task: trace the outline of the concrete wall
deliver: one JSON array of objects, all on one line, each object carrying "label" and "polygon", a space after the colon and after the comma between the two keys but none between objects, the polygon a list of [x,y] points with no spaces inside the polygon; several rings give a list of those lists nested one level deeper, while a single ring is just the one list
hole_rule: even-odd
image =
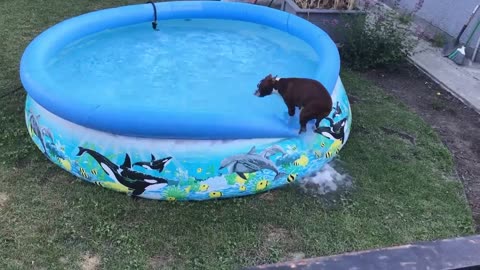
[{"label": "concrete wall", "polygon": [[[432,37],[437,33],[445,34],[450,38],[455,38],[459,33],[462,27],[465,23],[476,5],[480,4],[480,0],[424,0],[423,6],[416,14],[415,22],[416,22],[422,27],[426,34]],[[469,35],[473,30],[477,22],[480,22],[480,7],[475,16],[472,20],[461,38],[461,42],[466,42]],[[400,8],[403,10],[410,12],[414,10],[417,0],[399,0]],[[480,36],[480,26],[470,42],[469,49],[467,49],[467,56],[471,56],[474,48]],[[383,2],[391,6],[395,0],[380,0]],[[480,56],[477,56],[477,61],[480,61]]]}]

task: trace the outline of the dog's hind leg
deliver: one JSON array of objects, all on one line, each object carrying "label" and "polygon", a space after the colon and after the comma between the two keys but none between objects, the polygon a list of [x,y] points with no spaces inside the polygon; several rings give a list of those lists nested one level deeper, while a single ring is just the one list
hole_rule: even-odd
[{"label": "dog's hind leg", "polygon": [[321,121],[325,118],[329,121],[332,126],[333,126],[333,120],[332,120],[326,116],[330,115],[329,114],[329,112],[324,112],[317,115],[315,124],[315,128],[318,129]]},{"label": "dog's hind leg", "polygon": [[304,107],[301,112],[300,115],[300,127],[299,134],[306,132],[306,125],[310,120],[315,119],[316,119],[317,114],[314,109],[308,107]]}]

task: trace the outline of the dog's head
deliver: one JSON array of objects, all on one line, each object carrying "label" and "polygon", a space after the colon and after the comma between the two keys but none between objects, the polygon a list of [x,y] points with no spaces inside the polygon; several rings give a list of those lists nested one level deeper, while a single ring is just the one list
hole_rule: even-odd
[{"label": "dog's head", "polygon": [[276,80],[276,76],[274,77],[270,74],[269,74],[257,84],[257,89],[254,94],[256,96],[260,97],[264,97],[272,94]]}]

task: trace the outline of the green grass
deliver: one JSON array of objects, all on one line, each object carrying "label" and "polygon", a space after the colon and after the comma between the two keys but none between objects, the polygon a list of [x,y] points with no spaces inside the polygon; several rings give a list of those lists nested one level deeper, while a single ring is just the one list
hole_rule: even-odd
[{"label": "green grass", "polygon": [[[337,198],[333,204],[304,195],[291,187],[256,196],[220,201],[172,203],[145,200],[133,201],[125,195],[80,182],[45,159],[30,140],[25,127],[23,112],[24,93],[21,91],[0,100],[0,269],[80,269],[87,255],[96,256],[102,269],[147,269],[151,266],[181,269],[228,269],[283,260],[293,254],[302,251],[308,257],[324,255],[469,234],[473,234],[473,223],[460,183],[453,178],[453,159],[432,129],[400,103],[354,73],[345,70],[342,75],[347,92],[361,99],[353,106],[353,130],[349,141],[340,154],[354,180],[354,190]],[[19,86],[18,69],[21,53],[32,38],[47,27],[68,17],[99,8],[143,1],[65,1],[55,0],[33,1],[19,0],[0,2],[1,50],[0,96]],[[394,134],[384,133],[382,126],[416,136],[416,145]]]}]

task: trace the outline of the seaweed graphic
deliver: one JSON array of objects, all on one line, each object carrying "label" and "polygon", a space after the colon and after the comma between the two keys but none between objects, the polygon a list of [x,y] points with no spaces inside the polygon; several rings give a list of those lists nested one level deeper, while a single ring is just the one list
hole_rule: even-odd
[{"label": "seaweed graphic", "polygon": [[186,198],[187,196],[187,191],[184,189],[179,188],[181,187],[175,186],[170,186],[166,187],[164,192],[163,194],[165,198],[169,201],[181,200]]},{"label": "seaweed graphic", "polygon": [[254,173],[245,173],[245,175],[247,179],[245,180],[235,173],[229,174],[224,176],[227,181],[228,186],[229,185],[233,185],[237,183],[240,185],[244,185],[248,183],[248,182],[256,176],[256,175],[255,171]]}]

